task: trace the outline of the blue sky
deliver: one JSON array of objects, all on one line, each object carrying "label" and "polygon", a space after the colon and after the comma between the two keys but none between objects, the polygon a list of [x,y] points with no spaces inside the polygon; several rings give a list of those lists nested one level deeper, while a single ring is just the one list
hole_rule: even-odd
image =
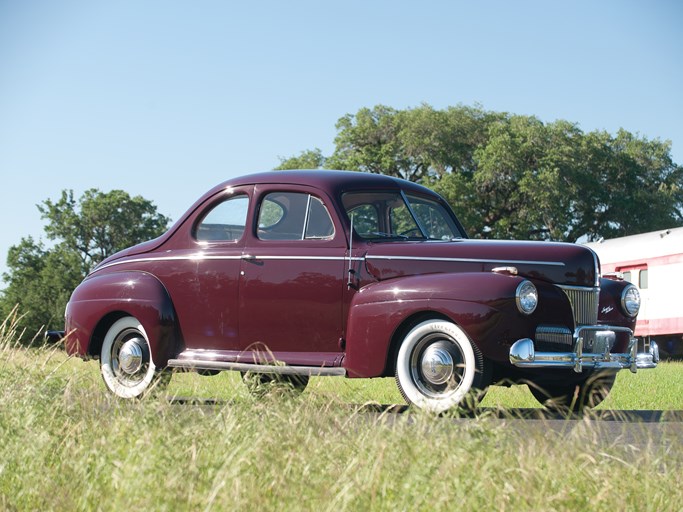
[{"label": "blue sky", "polygon": [[160,212],[175,219],[209,187],[234,176],[273,168],[283,158],[317,146],[327,155],[332,152],[337,118],[378,103],[405,109],[425,102],[437,108],[478,103],[488,110],[534,115],[547,122],[562,118],[577,123],[585,131],[601,129],[614,133],[621,127],[648,137],[672,141],[673,160],[683,165],[683,3],[676,1],[435,1],[413,2],[375,0],[335,2],[311,1],[68,1],[0,0],[0,171],[3,178],[0,241],[0,272],[5,271],[6,250],[25,236],[41,237],[43,224],[35,205],[48,198],[58,199],[61,189],[73,189],[78,196],[87,188],[122,189],[154,201]]}]

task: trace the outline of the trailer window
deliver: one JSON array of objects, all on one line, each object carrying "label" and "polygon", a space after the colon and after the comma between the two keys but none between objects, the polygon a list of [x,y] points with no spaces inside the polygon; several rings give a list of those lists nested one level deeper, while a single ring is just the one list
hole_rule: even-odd
[{"label": "trailer window", "polygon": [[646,264],[642,265],[630,266],[628,270],[617,268],[616,271],[621,271],[624,277],[624,280],[634,284],[637,284],[640,289],[647,289],[649,285],[648,269]]}]

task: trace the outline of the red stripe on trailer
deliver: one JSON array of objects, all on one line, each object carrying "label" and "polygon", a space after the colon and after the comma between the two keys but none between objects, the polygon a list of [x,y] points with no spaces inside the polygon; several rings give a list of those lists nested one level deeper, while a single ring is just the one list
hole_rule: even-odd
[{"label": "red stripe on trailer", "polygon": [[636,336],[653,336],[682,333],[683,331],[683,317],[674,318],[650,319],[638,319],[636,326],[635,333]]},{"label": "red stripe on trailer", "polygon": [[628,261],[604,263],[601,260],[601,268],[603,273],[612,272],[616,271],[618,269],[622,269],[627,270],[633,268],[643,268],[644,265],[653,266],[660,266],[679,263],[683,263],[683,253],[675,254]]}]

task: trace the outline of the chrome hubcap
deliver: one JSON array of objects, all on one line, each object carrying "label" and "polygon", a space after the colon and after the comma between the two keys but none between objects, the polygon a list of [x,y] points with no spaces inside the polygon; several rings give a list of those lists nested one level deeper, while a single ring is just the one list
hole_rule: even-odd
[{"label": "chrome hubcap", "polygon": [[432,398],[441,399],[451,395],[458,389],[465,373],[465,368],[463,364],[464,356],[457,344],[453,339],[441,333],[431,333],[424,336],[416,345],[412,351],[410,362],[410,371],[413,382],[422,395]]},{"label": "chrome hubcap", "polygon": [[429,346],[423,353],[421,360],[421,372],[424,378],[430,383],[434,385],[440,385],[449,381],[453,374],[454,368],[454,361],[452,355],[445,349],[437,344]]},{"label": "chrome hubcap", "polygon": [[141,369],[143,362],[143,352],[141,344],[142,340],[138,338],[132,338],[124,343],[120,348],[118,360],[120,370],[129,375],[133,375]]}]

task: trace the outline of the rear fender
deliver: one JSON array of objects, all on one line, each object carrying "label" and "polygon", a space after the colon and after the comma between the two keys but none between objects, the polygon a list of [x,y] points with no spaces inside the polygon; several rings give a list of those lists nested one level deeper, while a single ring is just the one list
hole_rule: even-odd
[{"label": "rear fender", "polygon": [[174,308],[169,295],[162,283],[150,273],[131,271],[125,271],[106,274],[97,274],[83,281],[73,293],[66,310],[66,344],[67,352],[85,358],[99,355],[102,339],[113,322],[124,316],[133,316],[139,320],[148,336],[153,360],[157,367],[162,368],[167,364],[168,359],[178,353],[182,342]]},{"label": "rear fender", "polygon": [[531,320],[517,310],[514,299],[516,289],[523,278],[492,273],[443,273],[405,277],[371,284],[361,289],[353,298],[349,312],[344,365],[350,377],[377,377],[389,374],[393,366],[393,354],[404,334],[413,324],[430,317],[448,319],[463,328],[481,351],[485,357],[502,362],[507,362],[509,345],[520,337],[528,336],[531,328]]}]

